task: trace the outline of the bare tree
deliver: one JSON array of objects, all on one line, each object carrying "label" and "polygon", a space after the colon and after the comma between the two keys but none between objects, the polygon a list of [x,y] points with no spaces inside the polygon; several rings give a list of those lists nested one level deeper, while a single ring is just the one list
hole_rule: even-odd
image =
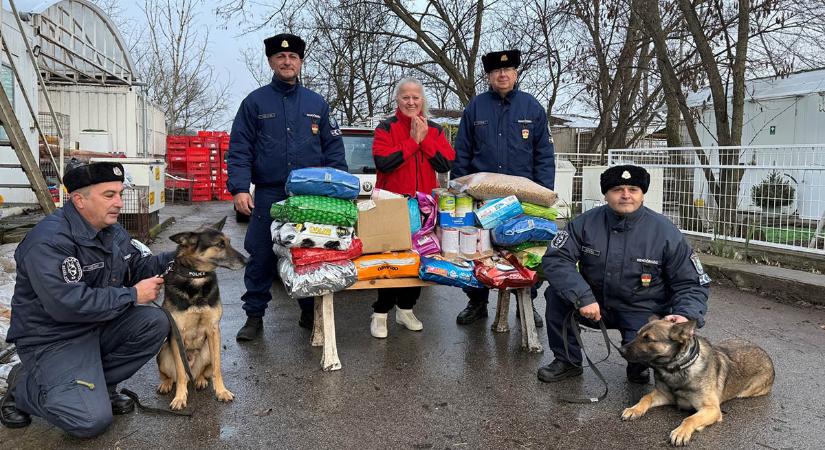
[{"label": "bare tree", "polygon": [[195,128],[206,129],[212,127],[218,117],[226,108],[226,96],[230,83],[229,77],[216,74],[209,61],[209,35],[207,30],[199,30],[193,0],[146,0],[143,9],[146,20],[145,38],[147,47],[144,58],[138,63],[139,70],[147,85],[150,100],[164,110],[167,120],[167,132],[176,133]]}]

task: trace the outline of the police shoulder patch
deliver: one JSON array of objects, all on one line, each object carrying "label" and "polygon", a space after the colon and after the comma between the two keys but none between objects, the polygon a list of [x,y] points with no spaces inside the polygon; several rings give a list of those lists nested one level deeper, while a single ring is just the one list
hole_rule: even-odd
[{"label": "police shoulder patch", "polygon": [[61,266],[61,270],[65,283],[75,283],[79,282],[82,278],[83,274],[82,266],[78,259],[74,257],[68,257],[62,262]]},{"label": "police shoulder patch", "polygon": [[338,129],[339,127],[339,126],[335,118],[331,115],[329,117],[329,124],[332,129]]},{"label": "police shoulder patch", "polygon": [[569,237],[569,232],[562,230],[564,231],[559,231],[551,242],[550,246],[554,248],[561,248],[566,242]]},{"label": "police shoulder patch", "polygon": [[704,269],[700,260],[697,254],[693,253],[690,258],[691,261],[697,273],[697,274],[702,275],[705,273]]}]

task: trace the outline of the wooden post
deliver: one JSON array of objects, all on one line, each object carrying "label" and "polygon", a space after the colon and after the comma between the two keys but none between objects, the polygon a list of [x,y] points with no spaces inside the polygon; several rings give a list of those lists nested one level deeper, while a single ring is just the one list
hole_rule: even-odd
[{"label": "wooden post", "polygon": [[502,333],[510,332],[508,320],[509,313],[510,291],[506,289],[498,289],[498,297],[495,321],[491,327],[493,332]]},{"label": "wooden post", "polygon": [[516,295],[519,308],[519,317],[521,324],[522,344],[522,348],[532,353],[539,353],[543,352],[543,347],[539,339],[535,324],[533,317],[533,312],[532,301],[530,297],[530,287],[520,288],[516,290]]},{"label": "wooden post", "polygon": [[311,346],[317,347],[324,345],[324,338],[323,323],[324,323],[322,310],[323,296],[316,296],[314,299],[314,315],[313,328],[311,338]]},{"label": "wooden post", "polygon": [[338,357],[336,340],[333,305],[333,294],[329,293],[322,296],[322,314],[323,344],[323,355],[321,364],[324,371],[333,371],[340,370],[342,366]]}]

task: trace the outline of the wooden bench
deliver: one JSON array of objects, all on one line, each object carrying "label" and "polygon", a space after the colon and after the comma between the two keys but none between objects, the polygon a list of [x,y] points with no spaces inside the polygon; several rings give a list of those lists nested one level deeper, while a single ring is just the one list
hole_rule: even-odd
[{"label": "wooden bench", "polygon": [[[314,322],[311,339],[311,346],[323,347],[321,366],[323,371],[334,371],[342,368],[337,349],[333,303],[333,293],[315,297]],[[522,342],[521,347],[530,352],[542,352],[543,348],[539,340],[532,314],[532,306],[530,296],[530,288],[514,289],[519,306],[519,316],[522,332]],[[384,279],[359,281],[345,290],[352,290],[416,287],[436,286],[436,284],[424,281],[417,278],[404,278],[400,279]],[[496,318],[492,327],[495,332],[509,332],[508,322],[510,290],[499,290]]]}]

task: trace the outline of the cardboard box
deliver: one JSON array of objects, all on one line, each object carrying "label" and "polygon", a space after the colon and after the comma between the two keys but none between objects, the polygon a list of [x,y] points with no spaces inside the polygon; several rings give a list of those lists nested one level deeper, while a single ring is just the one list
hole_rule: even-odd
[{"label": "cardboard box", "polygon": [[408,204],[407,199],[403,198],[391,199],[367,200],[358,203],[358,219],[356,229],[356,233],[363,243],[363,253],[380,253],[390,251],[401,251],[411,249],[411,231]]}]

